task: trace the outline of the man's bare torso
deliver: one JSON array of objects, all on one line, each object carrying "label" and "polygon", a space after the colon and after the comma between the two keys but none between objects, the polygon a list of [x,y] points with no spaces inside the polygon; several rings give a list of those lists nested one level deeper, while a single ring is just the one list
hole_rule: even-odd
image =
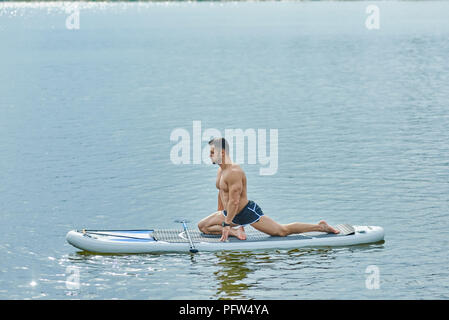
[{"label": "man's bare torso", "polygon": [[227,206],[229,199],[229,194],[228,179],[231,174],[237,174],[241,176],[242,190],[240,197],[238,211],[239,212],[247,205],[248,201],[247,197],[246,176],[244,172],[239,165],[233,163],[230,167],[223,170],[220,167],[218,170],[216,182],[216,186],[219,191],[220,198],[222,203],[225,210],[227,210]]}]

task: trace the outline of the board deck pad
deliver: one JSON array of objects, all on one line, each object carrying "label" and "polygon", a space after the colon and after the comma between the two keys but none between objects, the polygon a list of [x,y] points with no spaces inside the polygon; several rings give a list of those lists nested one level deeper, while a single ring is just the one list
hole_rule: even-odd
[{"label": "board deck pad", "polygon": [[[333,234],[321,232],[312,232],[290,235],[285,237],[275,236],[271,236],[251,228],[251,230],[246,230],[247,239],[243,241],[247,242],[272,241],[282,241],[297,240],[328,237],[340,237],[350,235],[355,233],[355,230],[353,226],[348,224],[339,224],[332,227],[339,230],[340,234]],[[185,243],[189,241],[187,236],[183,230],[171,229],[161,229],[153,231],[152,235],[156,241],[162,241],[172,243]],[[205,234],[197,230],[189,230],[189,234],[193,242],[220,242],[221,235],[211,235]],[[228,242],[237,242],[242,241],[232,236],[228,238]]]}]

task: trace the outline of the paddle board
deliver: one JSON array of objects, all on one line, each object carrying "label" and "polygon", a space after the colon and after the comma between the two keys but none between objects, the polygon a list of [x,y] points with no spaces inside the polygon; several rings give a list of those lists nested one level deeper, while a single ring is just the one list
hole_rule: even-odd
[{"label": "paddle board", "polygon": [[[196,249],[200,251],[243,250],[277,249],[288,249],[306,247],[327,247],[346,246],[378,242],[384,240],[384,231],[382,227],[376,226],[354,226],[347,224],[340,224],[333,227],[340,230],[340,234],[331,234],[320,232],[313,232],[290,235],[285,237],[271,236],[258,231],[251,227],[246,228],[247,240],[240,240],[231,236],[227,242],[220,241],[221,235],[207,235],[197,230],[188,230],[191,239]],[[66,236],[67,242],[73,246],[84,251],[96,253],[145,253],[168,252],[188,252],[190,242],[185,230],[171,229],[119,230],[83,230],[70,230]]]}]

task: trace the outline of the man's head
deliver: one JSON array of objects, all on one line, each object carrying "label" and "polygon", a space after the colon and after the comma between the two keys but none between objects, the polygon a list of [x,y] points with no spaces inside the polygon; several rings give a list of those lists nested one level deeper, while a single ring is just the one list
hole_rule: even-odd
[{"label": "man's head", "polygon": [[220,164],[225,163],[225,159],[229,154],[229,145],[227,141],[223,138],[215,138],[209,141],[210,149],[210,157],[213,164]]}]

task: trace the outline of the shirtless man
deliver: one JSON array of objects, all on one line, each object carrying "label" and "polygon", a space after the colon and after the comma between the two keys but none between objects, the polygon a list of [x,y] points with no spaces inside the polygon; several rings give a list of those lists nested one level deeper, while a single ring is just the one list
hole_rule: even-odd
[{"label": "shirtless man", "polygon": [[210,156],[212,163],[219,165],[216,182],[216,186],[219,191],[218,196],[218,211],[201,220],[198,224],[198,228],[205,234],[222,234],[221,241],[226,241],[229,236],[234,236],[241,240],[246,240],[244,225],[250,225],[260,231],[273,236],[286,236],[292,234],[315,231],[331,233],[339,233],[339,231],[328,225],[325,221],[321,221],[317,224],[307,224],[297,222],[283,225],[276,222],[267,216],[263,214],[262,209],[253,201],[247,199],[247,182],[245,174],[239,165],[232,163],[229,156],[229,146],[227,142],[224,138],[216,138],[209,141],[210,149]]}]

